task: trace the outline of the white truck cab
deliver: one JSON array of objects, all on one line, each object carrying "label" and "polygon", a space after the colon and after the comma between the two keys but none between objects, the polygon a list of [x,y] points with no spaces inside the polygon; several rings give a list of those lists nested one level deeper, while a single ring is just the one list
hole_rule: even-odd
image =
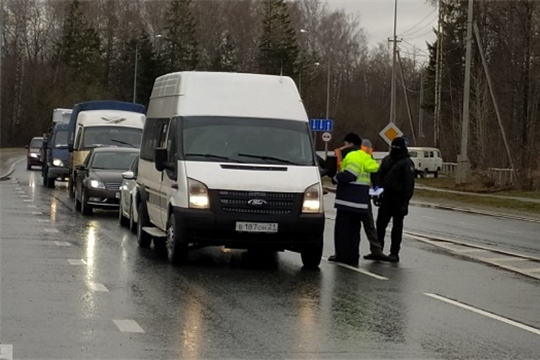
[{"label": "white truck cab", "polygon": [[322,256],[324,223],[323,192],[319,170],[309,130],[307,115],[294,82],[289,77],[251,74],[199,72],[181,72],[164,75],[156,79],[150,100],[142,141],[137,181],[137,203],[139,217],[137,235],[139,246],[148,247],[153,239],[165,238],[169,260],[176,264],[185,263],[189,247],[220,246],[245,249],[291,250],[301,253],[304,267],[318,267]]}]

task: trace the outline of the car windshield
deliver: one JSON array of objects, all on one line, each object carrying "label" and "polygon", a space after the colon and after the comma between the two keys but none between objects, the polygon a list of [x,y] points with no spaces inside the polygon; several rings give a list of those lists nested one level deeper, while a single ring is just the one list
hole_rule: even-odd
[{"label": "car windshield", "polygon": [[142,132],[142,129],[116,126],[97,126],[95,127],[88,127],[84,130],[84,134],[82,147],[86,149],[94,147],[111,146],[123,147],[140,148]]},{"label": "car windshield", "polygon": [[309,134],[307,122],[287,120],[238,118],[218,117],[194,117],[183,119],[182,127],[183,141],[183,155],[189,160],[216,162],[231,162],[265,164],[277,164],[307,166],[312,166],[316,164]]},{"label": "car windshield", "polygon": [[89,165],[89,168],[95,169],[114,170],[129,170],[134,160],[138,156],[138,152],[117,152],[112,151],[108,152],[104,152],[94,153]]},{"label": "car windshield", "polygon": [[53,146],[57,148],[63,147],[67,147],[68,143],[68,132],[67,130],[63,131],[57,131],[54,136],[53,142]]},{"label": "car windshield", "polygon": [[29,147],[32,148],[40,148],[42,145],[42,139],[32,139]]}]

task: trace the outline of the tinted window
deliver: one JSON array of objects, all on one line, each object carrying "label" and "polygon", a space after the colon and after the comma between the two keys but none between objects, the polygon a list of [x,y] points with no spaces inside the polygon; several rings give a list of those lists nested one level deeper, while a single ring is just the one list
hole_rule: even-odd
[{"label": "tinted window", "polygon": [[68,143],[68,131],[66,130],[64,131],[58,131],[54,134],[54,138],[52,144],[55,147],[67,147]]},{"label": "tinted window", "polygon": [[133,152],[134,153],[126,152],[100,152],[98,153],[94,153],[92,158],[90,161],[89,167],[94,169],[117,170],[129,170],[138,154],[139,153]]},{"label": "tinted window", "polygon": [[84,131],[82,148],[87,148],[105,146],[130,147],[135,148],[139,148],[141,144],[142,129],[112,126],[98,126],[96,127],[86,127]]},{"label": "tinted window", "polygon": [[208,118],[198,117],[196,118],[184,118],[182,124],[182,145],[183,155],[186,160],[209,161],[219,161],[240,162],[262,164],[291,164],[309,166],[316,164],[312,147],[307,122],[280,120],[218,117]]}]

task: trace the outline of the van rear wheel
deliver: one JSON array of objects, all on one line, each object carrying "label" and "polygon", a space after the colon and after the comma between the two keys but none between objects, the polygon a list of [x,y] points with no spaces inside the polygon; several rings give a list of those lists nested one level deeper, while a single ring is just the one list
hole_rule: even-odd
[{"label": "van rear wheel", "polygon": [[151,245],[152,237],[147,233],[142,228],[149,225],[148,214],[147,216],[146,211],[141,201],[138,208],[139,217],[137,225],[137,242],[140,247],[146,248]]}]

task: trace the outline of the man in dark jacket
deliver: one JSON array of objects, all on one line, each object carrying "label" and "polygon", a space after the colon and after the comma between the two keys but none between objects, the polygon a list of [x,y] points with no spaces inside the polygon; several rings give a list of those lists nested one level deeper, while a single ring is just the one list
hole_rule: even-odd
[{"label": "man in dark jacket", "polygon": [[408,214],[408,206],[414,191],[415,167],[409,156],[405,139],[401,137],[397,137],[392,141],[390,154],[386,156],[383,160],[378,174],[379,178],[379,184],[384,190],[380,203],[377,220],[377,226],[378,238],[382,248],[384,248],[384,240],[387,226],[392,218],[393,223],[391,234],[391,246],[390,250],[389,261],[394,262],[399,262],[399,255],[402,239],[404,217]]}]

